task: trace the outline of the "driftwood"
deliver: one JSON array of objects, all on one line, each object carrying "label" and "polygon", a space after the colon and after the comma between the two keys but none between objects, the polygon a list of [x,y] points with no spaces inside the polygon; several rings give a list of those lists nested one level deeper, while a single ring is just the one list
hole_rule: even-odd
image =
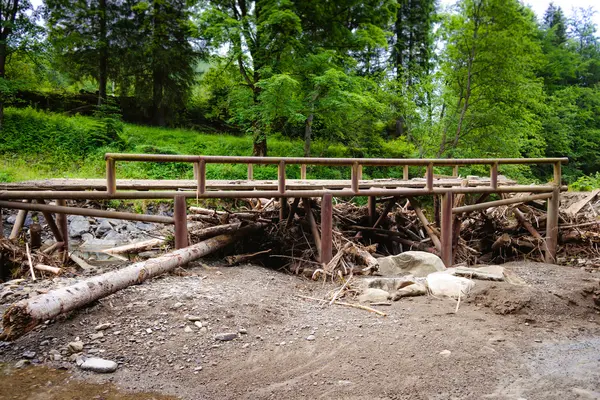
[{"label": "driftwood", "polygon": [[38,264],[34,265],[34,268],[41,271],[50,272],[56,275],[60,274],[62,271],[62,269],[60,268],[47,265],[43,264]]},{"label": "driftwood", "polygon": [[409,196],[409,201],[415,212],[418,218],[422,224],[433,243],[437,251],[441,252],[441,242],[436,232],[431,228],[430,224],[425,216],[422,211],[419,203],[413,198]]},{"label": "driftwood", "polygon": [[110,254],[133,253],[137,253],[149,249],[153,247],[162,245],[166,243],[165,239],[156,238],[144,241],[133,243],[126,245],[116,247],[103,250],[104,253]]},{"label": "driftwood", "polygon": [[225,259],[229,265],[234,265],[247,262],[261,255],[267,254],[271,252],[270,248],[269,250],[260,251],[255,253],[249,254],[244,254],[231,256],[227,256]]},{"label": "driftwood", "polygon": [[81,268],[84,270],[90,270],[94,268],[94,267],[86,262],[86,261],[72,253],[70,253],[69,256],[70,259],[74,262]]},{"label": "driftwood", "polygon": [[236,231],[240,229],[242,223],[231,223],[233,224],[219,225],[200,229],[189,231],[189,235],[198,240],[201,240],[219,235],[227,233],[231,233]]},{"label": "driftwood", "polygon": [[[99,275],[82,281],[68,287],[60,288],[38,296],[15,303],[4,313],[3,320],[4,331],[0,336],[0,340],[14,340],[31,330],[40,322],[54,318],[63,313],[78,309],[92,302],[135,284],[139,284],[148,279],[172,270],[222,248],[235,241],[236,235],[230,234],[215,237],[183,249],[177,250],[159,257],[136,263],[124,268]],[[245,228],[245,232],[256,227]]]}]

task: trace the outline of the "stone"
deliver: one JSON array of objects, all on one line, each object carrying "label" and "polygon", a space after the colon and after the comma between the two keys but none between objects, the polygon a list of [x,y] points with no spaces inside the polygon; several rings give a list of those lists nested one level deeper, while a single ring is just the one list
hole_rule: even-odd
[{"label": "stone", "polygon": [[202,317],[194,315],[186,315],[187,320],[193,322],[197,321],[201,321],[202,319]]},{"label": "stone", "polygon": [[155,225],[151,223],[137,222],[135,225],[136,228],[143,231],[151,231],[155,229],[156,229],[156,227]]},{"label": "stone", "polygon": [[314,341],[316,340],[316,336],[312,334],[306,337],[307,342],[308,341]]},{"label": "stone", "polygon": [[235,339],[239,336],[238,335],[237,333],[218,333],[220,334],[215,335],[214,339],[217,341],[230,341]]},{"label": "stone", "polygon": [[203,327],[202,322],[200,321],[195,321],[194,324],[195,326],[199,328],[199,329]]},{"label": "stone", "polygon": [[414,283],[414,284],[404,287],[400,289],[393,293],[391,297],[393,301],[396,301],[403,297],[409,297],[425,295],[427,294],[427,288],[425,284],[421,283]]},{"label": "stone", "polygon": [[23,358],[28,359],[34,359],[36,356],[36,352],[32,351],[25,351],[22,355]]},{"label": "stone", "polygon": [[184,331],[185,332],[189,333],[194,331],[192,329],[190,326],[185,326]]},{"label": "stone", "polygon": [[102,331],[99,331],[99,332],[95,334],[91,334],[90,337],[91,340],[97,340],[104,337],[104,335]]},{"label": "stone", "polygon": [[493,343],[497,343],[504,342],[505,340],[505,338],[501,336],[496,336],[491,338],[490,339],[489,337],[488,342]]},{"label": "stone", "polygon": [[106,219],[97,219],[97,222],[99,222],[95,231],[96,237],[100,237],[105,234],[109,231],[113,229],[113,227],[111,223]]},{"label": "stone", "polygon": [[179,308],[183,306],[183,303],[179,302],[178,302],[174,304],[173,304],[171,308],[174,309],[174,310]]},{"label": "stone", "polygon": [[428,275],[426,280],[429,291],[433,296],[442,297],[448,297],[457,299],[458,297],[465,298],[471,291],[475,284],[472,280],[456,276],[443,272],[436,272]]},{"label": "stone", "polygon": [[195,371],[200,371],[204,368],[201,366],[197,366],[199,367],[195,367],[194,370]]},{"label": "stone", "polygon": [[94,358],[89,358],[84,361],[80,366],[81,369],[95,372],[100,373],[110,373],[114,372],[118,368],[118,364],[114,361],[98,358],[92,357]]},{"label": "stone", "polygon": [[367,288],[358,298],[359,302],[364,303],[371,303],[387,301],[390,295],[387,291],[381,289],[371,288]]},{"label": "stone", "polygon": [[84,242],[80,245],[78,250],[82,252],[98,252],[118,246],[119,242],[115,240],[110,240],[93,238],[89,238]]},{"label": "stone", "polygon": [[83,351],[84,343],[81,341],[75,341],[74,342],[70,342],[67,346],[69,351],[72,353],[78,353]]},{"label": "stone", "polygon": [[247,330],[245,328],[241,328],[237,331],[241,334],[247,334]]},{"label": "stone", "polygon": [[491,266],[487,266],[475,268],[461,267],[449,268],[446,272],[452,273],[457,276],[466,277],[472,279],[486,280],[497,281],[504,281],[504,268],[500,266],[496,265]]},{"label": "stone", "polygon": [[449,350],[444,350],[439,353],[439,355],[440,355],[446,358],[450,356],[451,355],[451,351]]},{"label": "stone", "polygon": [[357,279],[355,284],[361,288],[365,289],[368,288],[375,288],[384,290],[391,293],[406,286],[412,285],[417,282],[416,278],[410,274],[406,276],[398,277],[366,277],[361,279]]},{"label": "stone", "polygon": [[431,253],[419,251],[408,251],[397,255],[378,258],[379,266],[379,274],[386,276],[397,276],[412,275],[415,277],[425,277],[431,273],[445,270],[445,266],[439,257]]},{"label": "stone", "polygon": [[96,331],[102,331],[107,329],[111,327],[113,325],[110,323],[104,323],[97,325],[95,328]]},{"label": "stone", "polygon": [[82,216],[78,216],[74,215],[69,217],[70,218],[69,227],[68,232],[69,230],[69,236],[73,238],[81,237],[83,233],[89,232],[91,227],[89,222],[86,217]]},{"label": "stone", "polygon": [[206,334],[208,331],[207,327],[203,327],[200,329],[200,333],[202,334]]},{"label": "stone", "polygon": [[25,367],[27,365],[31,364],[31,361],[29,360],[20,360],[15,364],[15,368],[17,369],[21,369]]}]

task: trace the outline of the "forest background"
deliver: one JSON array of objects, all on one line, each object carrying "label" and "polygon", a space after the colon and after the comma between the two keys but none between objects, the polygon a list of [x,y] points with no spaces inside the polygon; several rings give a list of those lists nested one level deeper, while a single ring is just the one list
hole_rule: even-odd
[{"label": "forest background", "polygon": [[[118,151],[175,154],[259,155],[349,157],[570,157],[562,178],[578,190],[600,186],[600,44],[592,9],[573,9],[567,14],[552,3],[540,18],[518,0],[462,0],[445,7],[433,0],[346,0],[324,1],[298,0],[46,0],[36,8],[28,0],[0,0],[0,181],[57,176],[103,176],[103,152]],[[190,166],[171,164],[158,166],[133,164],[121,167],[119,177],[175,178],[192,176]],[[523,181],[544,181],[551,172],[545,168],[506,167],[501,172]],[[244,166],[210,166],[209,178],[244,178]],[[332,168],[314,168],[308,177],[346,178],[350,171]],[[400,171],[367,168],[365,177],[392,177]],[[266,166],[254,176],[268,178],[276,176],[275,170]],[[475,168],[464,173],[488,173]]]}]

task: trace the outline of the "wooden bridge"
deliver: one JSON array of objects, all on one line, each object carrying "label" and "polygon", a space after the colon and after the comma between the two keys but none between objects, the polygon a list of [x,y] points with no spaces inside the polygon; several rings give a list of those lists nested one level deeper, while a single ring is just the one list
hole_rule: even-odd
[{"label": "wooden bridge", "polygon": [[[452,214],[475,211],[497,206],[546,199],[548,215],[545,249],[546,262],[555,262],[558,230],[558,208],[560,192],[567,189],[561,183],[561,166],[568,158],[444,159],[377,159],[331,158],[253,157],[130,154],[107,153],[106,158],[106,179],[53,179],[0,184],[0,208],[21,209],[10,237],[17,237],[29,210],[42,212],[57,241],[66,249],[68,245],[67,214],[175,224],[175,244],[178,249],[188,246],[186,198],[281,198],[280,218],[282,219],[295,212],[299,199],[320,197],[322,201],[321,224],[321,262],[326,263],[332,259],[332,197],[366,196],[369,200],[369,215],[375,219],[377,197],[441,196],[441,255],[446,266],[452,265]],[[116,162],[173,162],[192,163],[194,167],[194,180],[129,180],[116,178]],[[174,199],[175,209],[173,217],[80,208],[66,206],[66,199],[76,200],[141,199]],[[552,164],[554,173],[552,182],[542,185],[522,185],[498,175],[498,166],[508,164]],[[247,164],[247,180],[206,180],[206,164]],[[324,180],[306,179],[307,166],[344,166],[351,169],[351,180]],[[362,180],[362,166],[389,167],[403,167],[403,179],[384,179]],[[254,180],[254,165],[278,165],[278,180]],[[489,165],[490,176],[485,178],[473,177],[459,178],[460,166]],[[481,194],[475,204],[454,208],[454,196],[458,194]],[[286,179],[286,167],[290,165],[300,165],[301,179]],[[519,193],[522,195],[495,201],[484,202],[490,194],[505,194]],[[409,166],[425,167],[425,177],[409,177]],[[452,176],[435,175],[435,167],[452,167]],[[56,200],[56,205],[45,204],[47,200]],[[291,209],[288,201],[294,199]],[[58,215],[55,223],[52,213]]]}]

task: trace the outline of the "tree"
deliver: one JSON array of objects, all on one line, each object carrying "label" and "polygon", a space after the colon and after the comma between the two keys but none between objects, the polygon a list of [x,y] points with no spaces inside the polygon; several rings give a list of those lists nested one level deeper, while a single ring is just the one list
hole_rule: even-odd
[{"label": "tree", "polygon": [[6,72],[6,66],[8,58],[20,44],[25,36],[25,30],[32,25],[27,13],[31,8],[30,2],[26,0],[0,0],[0,130],[1,130],[4,117],[4,102],[14,89],[7,79]]},{"label": "tree", "polygon": [[552,42],[556,45],[560,45],[566,42],[567,38],[567,22],[563,12],[561,8],[556,6],[551,2],[549,6],[544,15],[543,22],[543,27],[551,34],[552,38]]},{"label": "tree", "polygon": [[458,13],[446,17],[443,27],[446,47],[442,56],[441,70],[445,84],[443,90],[443,104],[440,110],[440,116],[437,156],[475,155],[480,156],[514,156],[539,154],[543,146],[538,115],[544,100],[541,82],[535,78],[540,56],[540,46],[537,40],[537,29],[533,14],[516,0],[463,0],[458,3]]}]

